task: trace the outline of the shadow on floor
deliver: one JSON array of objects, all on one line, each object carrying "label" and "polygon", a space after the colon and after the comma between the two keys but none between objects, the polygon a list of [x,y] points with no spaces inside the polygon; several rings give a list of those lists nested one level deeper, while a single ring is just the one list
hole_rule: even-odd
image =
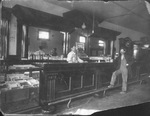
[{"label": "shadow on floor", "polygon": [[[108,115],[110,111],[108,110],[113,109],[112,112],[113,113],[119,112],[124,113],[122,112],[126,111],[129,112],[131,108],[133,110],[133,114],[137,112],[135,112],[136,107],[140,115],[140,110],[143,114],[143,112],[140,108],[144,108],[145,104],[146,104],[146,109],[144,109],[143,109],[146,115],[146,110],[150,111],[150,102],[149,104],[150,98],[150,80],[148,80],[141,85],[139,83],[133,84],[128,86],[128,92],[125,94],[120,94],[121,88],[121,87],[114,90],[108,92],[106,96],[102,98],[103,97],[97,97],[91,96],[78,99],[71,103],[72,108],[67,109],[63,104],[64,108],[63,107],[59,108],[58,112],[62,112],[58,114],[64,114],[89,115],[95,113],[93,112],[104,111],[108,111]],[[118,115],[121,116],[129,116],[125,113],[122,115]],[[116,114],[113,115],[117,116]],[[129,108],[126,107],[128,106]],[[122,111],[123,109],[124,111]],[[88,113],[89,110],[89,114]],[[142,105],[139,105],[140,104]],[[123,108],[124,107],[126,108]],[[118,110],[120,111],[117,111]]]}]

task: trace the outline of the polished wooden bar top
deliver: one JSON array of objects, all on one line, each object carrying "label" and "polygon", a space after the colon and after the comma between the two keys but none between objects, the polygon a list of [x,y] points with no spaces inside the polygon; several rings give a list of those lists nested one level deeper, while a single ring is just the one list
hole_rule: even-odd
[{"label": "polished wooden bar top", "polygon": [[59,63],[54,64],[56,63],[52,64],[44,64],[43,67],[45,71],[56,71],[71,70],[79,70],[89,68],[96,68],[96,67],[100,68],[111,67],[109,66],[113,67],[113,63],[111,62],[104,62],[106,63],[102,62],[104,63],[63,63],[57,64]]}]

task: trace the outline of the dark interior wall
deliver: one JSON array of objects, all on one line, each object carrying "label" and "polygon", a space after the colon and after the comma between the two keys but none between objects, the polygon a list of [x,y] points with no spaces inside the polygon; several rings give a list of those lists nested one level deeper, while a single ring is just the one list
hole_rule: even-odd
[{"label": "dark interior wall", "polygon": [[101,37],[91,37],[90,40],[90,44],[89,42],[90,48],[90,55],[93,56],[98,56],[104,54],[105,54],[106,49],[104,48],[106,47],[103,48],[99,46],[98,41],[100,40],[105,41],[103,42],[107,45],[105,40]]},{"label": "dark interior wall", "polygon": [[99,40],[105,41],[104,40],[103,38],[97,38],[93,37],[91,38],[90,39],[90,47],[93,48],[99,48],[98,43]]},{"label": "dark interior wall", "polygon": [[80,36],[78,32],[76,31],[74,31],[74,32],[70,34],[70,42],[69,43],[70,45],[69,52],[71,47],[72,49],[72,46],[75,46],[77,41],[78,42],[79,42],[79,38]]},{"label": "dark interior wall", "polygon": [[[70,39],[69,44],[70,47],[69,47],[69,51],[72,49],[70,49],[72,46],[76,45],[76,42],[79,42],[79,37],[82,36],[80,33],[81,32],[75,31],[74,32],[70,34],[70,38],[69,41]],[[101,37],[90,37],[92,38],[88,38],[90,39],[89,48],[92,49],[103,49],[99,46],[98,45],[98,40],[103,40],[105,42],[105,39]],[[91,55],[89,54],[88,54],[89,56]],[[87,43],[87,38],[86,41]],[[106,44],[107,43],[105,43],[105,44]],[[86,47],[86,46],[85,45],[85,47]],[[85,50],[85,52],[86,52],[86,51]]]},{"label": "dark interior wall", "polygon": [[[63,53],[63,34],[57,31],[51,30],[50,29],[46,29],[34,27],[29,27],[29,32],[28,36],[29,40],[29,47],[28,45],[29,49],[29,52],[33,53],[33,52],[37,51],[39,46],[42,45],[44,45],[46,47],[43,51],[48,54],[49,54],[52,49],[53,48],[57,48],[57,51],[58,55],[62,55]],[[38,32],[39,28],[41,30],[41,29],[46,31],[50,31],[50,39],[48,40],[38,40]]]}]

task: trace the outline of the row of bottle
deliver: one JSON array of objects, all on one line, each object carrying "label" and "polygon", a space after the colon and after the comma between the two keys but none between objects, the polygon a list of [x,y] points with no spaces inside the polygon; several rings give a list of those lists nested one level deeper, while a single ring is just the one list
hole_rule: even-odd
[{"label": "row of bottle", "polygon": [[112,60],[111,56],[106,56],[104,57],[105,56],[101,57],[102,58],[98,60],[99,64],[102,60],[102,62],[113,62],[113,58]]},{"label": "row of bottle", "polygon": [[30,54],[28,57],[29,60],[64,60],[63,55],[59,56],[54,56],[46,55],[38,54],[40,55]]}]

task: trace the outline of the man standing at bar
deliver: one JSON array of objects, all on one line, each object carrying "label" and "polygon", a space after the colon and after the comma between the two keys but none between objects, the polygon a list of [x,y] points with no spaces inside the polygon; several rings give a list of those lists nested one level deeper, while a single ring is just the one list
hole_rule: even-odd
[{"label": "man standing at bar", "polygon": [[126,50],[122,48],[120,51],[121,55],[116,59],[117,61],[117,65],[118,63],[117,68],[115,72],[113,72],[111,79],[110,85],[107,87],[110,88],[114,87],[114,86],[116,79],[117,75],[122,74],[122,91],[119,93],[122,94],[126,93],[127,89],[127,85],[128,73],[129,68],[132,64],[133,63],[133,59],[131,55],[126,53]]}]

